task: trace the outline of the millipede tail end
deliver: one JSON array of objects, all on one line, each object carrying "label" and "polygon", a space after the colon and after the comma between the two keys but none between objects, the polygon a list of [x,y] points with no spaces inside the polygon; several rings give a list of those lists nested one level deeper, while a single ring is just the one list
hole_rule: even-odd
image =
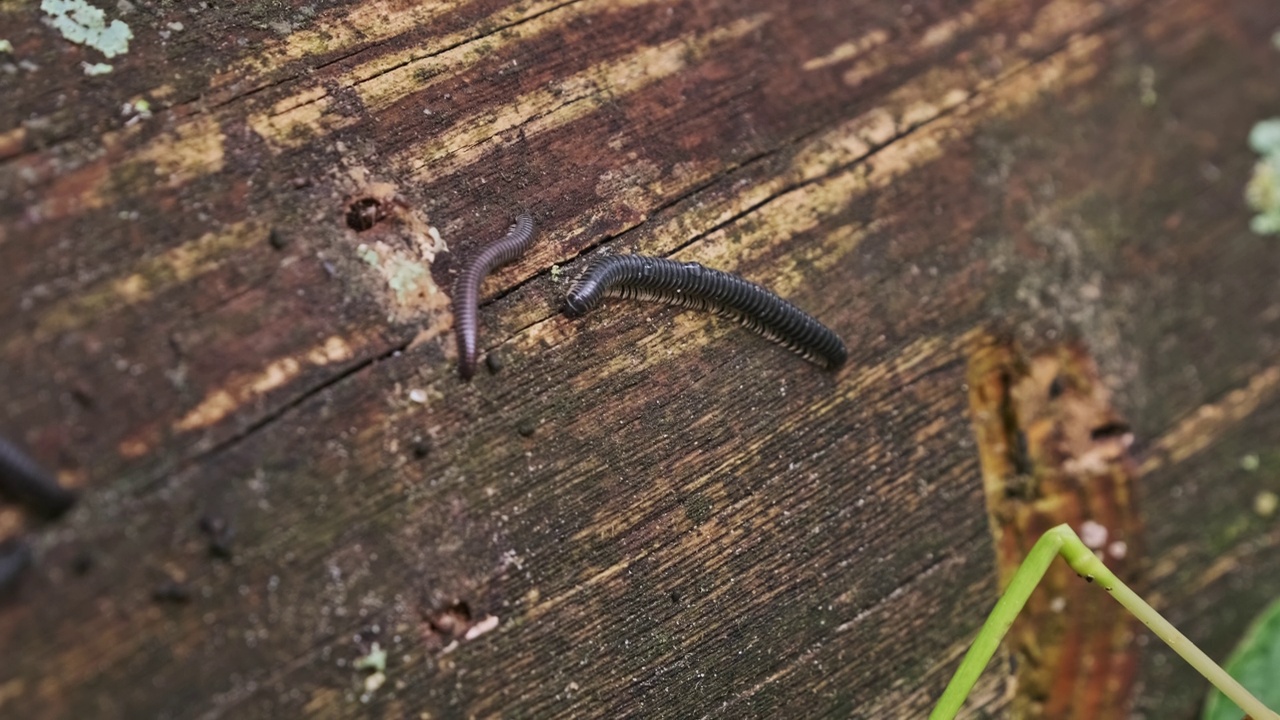
[{"label": "millipede tail end", "polygon": [[455,328],[459,358],[459,374],[464,381],[470,380],[474,375],[477,365],[478,319],[478,308],[480,288],[485,276],[493,269],[514,261],[522,256],[532,242],[534,231],[533,219],[526,211],[518,216],[505,236],[484,246],[462,266],[454,292],[454,306]]}]

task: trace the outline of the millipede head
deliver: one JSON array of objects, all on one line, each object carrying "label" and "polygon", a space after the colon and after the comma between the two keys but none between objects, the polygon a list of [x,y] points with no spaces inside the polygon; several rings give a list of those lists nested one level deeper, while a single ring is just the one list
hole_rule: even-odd
[{"label": "millipede head", "polygon": [[571,291],[566,297],[562,307],[562,311],[567,317],[576,318],[581,316],[591,309],[592,304],[584,297],[577,292]]}]

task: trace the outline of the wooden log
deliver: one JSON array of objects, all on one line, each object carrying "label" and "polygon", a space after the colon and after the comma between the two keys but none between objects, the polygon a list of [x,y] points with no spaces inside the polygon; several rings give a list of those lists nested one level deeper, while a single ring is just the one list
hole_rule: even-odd
[{"label": "wooden log", "polygon": [[[16,596],[0,610],[0,712],[17,717],[193,717],[790,716],[917,717],[924,715],[995,598],[995,565],[965,389],[966,339],[996,322],[1027,342],[1074,335],[1088,346],[1138,440],[1150,586],[1160,607],[1212,655],[1223,656],[1257,610],[1280,591],[1276,522],[1251,510],[1258,492],[1280,490],[1280,283],[1276,241],[1251,235],[1241,193],[1254,161],[1245,135],[1280,102],[1280,57],[1269,43],[1280,9],[1244,0],[869,2],[369,2],[104,8],[133,31],[127,52],[108,58],[61,35],[34,4],[0,5],[0,97],[0,427],[82,494],[77,508],[55,525],[35,526],[15,510],[0,509],[0,532],[29,532],[38,559]],[[569,282],[598,251],[659,254],[732,271],[772,288],[835,328],[852,351],[846,368],[830,376],[730,323],[654,306],[617,303],[575,322],[556,312]],[[502,369],[461,384],[448,331],[454,259],[503,231],[519,208],[533,212],[541,234],[524,260],[491,276],[481,311],[482,345]],[[1151,717],[1189,716],[1206,685],[1162,650],[1148,647],[1137,706]],[[992,667],[973,702],[975,714],[1004,712],[1004,672]],[[381,686],[354,664],[376,645],[388,653]],[[220,532],[227,558],[210,557],[210,527]]]}]

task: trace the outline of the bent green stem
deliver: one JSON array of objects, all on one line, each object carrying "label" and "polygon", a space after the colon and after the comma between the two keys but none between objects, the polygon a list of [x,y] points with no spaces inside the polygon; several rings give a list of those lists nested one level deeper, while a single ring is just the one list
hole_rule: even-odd
[{"label": "bent green stem", "polygon": [[1103,588],[1254,720],[1280,720],[1280,716],[1265,706],[1112,573],[1080,539],[1068,525],[1064,524],[1047,531],[1033,547],[1016,572],[963,659],[930,716],[930,720],[951,720],[958,712],[1015,619],[1044,575],[1055,556],[1060,555],[1079,575]]}]

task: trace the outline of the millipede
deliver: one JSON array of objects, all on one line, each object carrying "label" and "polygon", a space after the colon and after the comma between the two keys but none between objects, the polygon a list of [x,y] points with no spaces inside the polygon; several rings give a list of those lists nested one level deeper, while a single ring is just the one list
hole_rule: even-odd
[{"label": "millipede", "polygon": [[509,229],[505,236],[484,246],[463,265],[455,287],[454,298],[455,329],[459,356],[459,371],[463,380],[469,380],[474,374],[476,367],[478,324],[478,302],[481,283],[492,270],[514,261],[523,255],[531,243],[534,231],[533,218],[527,213],[521,213]]},{"label": "millipede", "polygon": [[6,594],[16,586],[23,573],[32,562],[32,554],[30,546],[21,538],[0,544],[0,595]]},{"label": "millipede", "polygon": [[59,485],[56,479],[16,446],[0,437],[0,493],[24,505],[34,513],[52,519],[66,512],[75,502],[75,494]]},{"label": "millipede", "polygon": [[833,331],[805,312],[767,289],[733,274],[709,268],[695,262],[681,262],[668,259],[638,255],[608,255],[592,261],[567,295],[562,311],[569,317],[579,317],[595,307],[605,298],[652,301],[709,312],[731,319],[750,330],[793,351],[824,369],[837,370],[847,359],[847,347]]}]

